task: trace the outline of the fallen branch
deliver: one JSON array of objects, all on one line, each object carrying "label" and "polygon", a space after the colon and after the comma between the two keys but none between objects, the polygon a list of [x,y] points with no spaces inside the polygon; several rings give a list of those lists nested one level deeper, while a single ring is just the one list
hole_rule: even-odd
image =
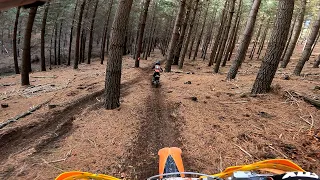
[{"label": "fallen branch", "polygon": [[316,100],[306,96],[302,96],[304,101],[314,106],[319,109],[320,109],[320,101]]},{"label": "fallen branch", "polygon": [[253,156],[248,152],[243,149],[243,148],[236,144],[233,144],[236,146],[242,151],[250,157],[253,158]]},{"label": "fallen branch", "polygon": [[277,152],[283,156],[284,158],[288,159],[288,157],[280,151],[279,151],[270,145],[268,145],[269,148]]},{"label": "fallen branch", "polygon": [[43,159],[47,164],[56,163],[65,161],[71,156],[72,150],[72,148],[65,156],[65,158],[57,160],[51,161],[49,162]]},{"label": "fallen branch", "polygon": [[51,78],[56,79],[58,77],[54,75],[55,76],[32,76],[32,78]]},{"label": "fallen branch", "polygon": [[219,103],[226,104],[235,104],[248,103],[248,101],[236,101],[234,102],[221,102]]},{"label": "fallen branch", "polygon": [[18,121],[18,120],[27,116],[31,114],[42,107],[44,105],[50,102],[53,98],[50,99],[45,102],[34,107],[33,107],[29,110],[28,111],[16,116],[16,117],[9,119],[6,121],[2,123],[0,123],[0,129],[1,129],[6,126],[14,122]]}]

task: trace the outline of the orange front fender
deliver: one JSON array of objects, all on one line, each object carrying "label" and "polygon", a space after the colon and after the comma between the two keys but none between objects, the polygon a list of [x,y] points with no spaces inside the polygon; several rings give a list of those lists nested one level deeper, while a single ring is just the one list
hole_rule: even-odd
[{"label": "orange front fender", "polygon": [[[180,148],[172,147],[170,148],[166,147],[168,148],[164,148],[158,151],[159,158],[159,174],[164,174],[165,165],[168,157],[171,155],[171,156],[174,160],[179,172],[185,172],[183,163],[181,155],[182,154],[182,150]],[[184,174],[180,174],[181,177],[185,177],[185,175]]]}]

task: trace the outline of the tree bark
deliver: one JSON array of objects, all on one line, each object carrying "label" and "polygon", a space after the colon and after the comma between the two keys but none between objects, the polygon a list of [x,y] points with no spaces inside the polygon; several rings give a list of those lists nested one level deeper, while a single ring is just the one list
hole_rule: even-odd
[{"label": "tree bark", "polygon": [[220,19],[220,26],[218,31],[216,35],[214,44],[211,50],[211,53],[209,62],[208,66],[212,66],[214,62],[214,59],[216,55],[218,47],[221,37],[221,33],[223,32],[224,26],[223,27],[224,20],[226,13],[226,9],[228,5],[228,0],[225,0],[224,8],[223,8]]},{"label": "tree bark", "polygon": [[119,0],[118,8],[116,13],[112,27],[110,42],[109,59],[107,63],[106,73],[105,90],[105,109],[114,109],[120,106],[120,95],[121,73],[122,63],[123,49],[125,41],[125,37],[124,34],[126,33],[127,25],[132,5],[133,0]]},{"label": "tree bark", "polygon": [[301,10],[299,14],[298,21],[298,22],[295,28],[294,32],[293,37],[290,42],[289,46],[286,52],[282,62],[281,64],[281,68],[286,68],[289,62],[294,50],[300,35],[304,20],[305,13],[306,9],[306,0],[301,0]]},{"label": "tree bark", "polygon": [[245,58],[246,57],[246,53],[250,43],[253,33],[252,34],[255,24],[257,15],[261,2],[261,0],[255,0],[252,7],[246,26],[241,42],[238,48],[236,56],[228,73],[227,78],[229,80],[233,79],[236,77],[238,70]]},{"label": "tree bark", "polygon": [[58,65],[61,65],[61,36],[62,32],[63,20],[61,20],[60,25],[59,35],[58,48]]},{"label": "tree bark", "polygon": [[[107,18],[105,22],[103,34],[101,46],[101,63],[102,65],[105,58],[106,41],[108,37],[108,30],[110,19],[113,3],[114,0],[111,0],[109,3],[107,15]],[[108,46],[107,47],[108,49]]]},{"label": "tree bark", "polygon": [[207,31],[206,36],[204,44],[203,42],[202,52],[201,59],[202,57],[204,61],[206,58],[207,51],[210,43],[212,39],[213,29],[216,21],[216,17],[217,9],[214,9],[213,18],[212,16],[212,21],[208,27],[206,31]]},{"label": "tree bark", "polygon": [[217,60],[214,68],[214,72],[217,73],[219,72],[219,68],[220,68],[221,61],[224,51],[227,40],[229,36],[229,32],[233,16],[234,12],[235,2],[235,0],[231,0],[230,9],[230,15],[229,15],[225,29],[225,31],[223,35],[223,40],[221,45],[221,49],[217,58]]},{"label": "tree bark", "polygon": [[78,69],[78,65],[80,54],[80,42],[81,26],[82,20],[84,8],[85,8],[86,0],[83,0],[82,4],[81,4],[79,16],[77,27],[76,44],[75,52],[74,67],[72,68],[77,69]]},{"label": "tree bark", "polygon": [[88,51],[88,55],[87,64],[90,64],[91,62],[92,49],[93,45],[93,36],[94,28],[96,13],[99,1],[100,0],[96,0],[96,1],[93,14],[91,24],[90,31],[89,44]]},{"label": "tree bark", "polygon": [[28,20],[25,31],[24,40],[23,55],[22,60],[21,79],[21,84],[24,85],[30,85],[29,77],[29,73],[31,68],[31,54],[30,49],[32,31],[35,17],[37,12],[37,8],[39,7],[31,7],[29,11],[29,15]]},{"label": "tree bark", "polygon": [[240,17],[242,2],[242,0],[240,0],[238,6],[237,15],[232,29],[230,34],[230,38],[226,53],[222,64],[222,67],[226,66],[226,62],[231,58],[233,50],[234,49],[237,37],[238,29],[240,21]]},{"label": "tree bark", "polygon": [[259,60],[261,53],[264,47],[265,41],[269,28],[269,19],[268,21],[263,34],[261,38],[261,40],[258,50],[257,55],[258,53],[257,60]]},{"label": "tree bark", "polygon": [[175,47],[176,49],[177,42],[179,38],[179,30],[181,26],[181,22],[183,14],[184,14],[186,4],[186,0],[181,0],[181,4],[179,10],[179,12],[176,18],[175,25],[172,35],[169,45],[168,54],[166,62],[165,72],[171,72],[171,68],[173,60],[174,53]]},{"label": "tree bark", "polygon": [[195,3],[193,11],[192,19],[191,19],[187,35],[185,42],[182,48],[182,51],[179,63],[179,69],[182,69],[183,67],[185,57],[188,47],[192,34],[194,23],[196,16],[196,15],[198,8],[199,0],[196,0]]},{"label": "tree bark", "polygon": [[316,20],[313,25],[311,33],[309,37],[306,45],[303,52],[301,57],[298,63],[295,68],[294,72],[294,75],[300,76],[302,70],[306,62],[307,61],[308,61],[311,55],[312,51],[312,47],[314,44],[316,39],[319,32],[320,24],[320,11]]},{"label": "tree bark", "polygon": [[297,18],[296,16],[292,19],[294,19],[292,22],[292,23],[290,27],[288,38],[286,43],[285,48],[280,59],[280,61],[283,61],[285,55],[288,48],[290,42],[292,38],[293,31],[296,23]]},{"label": "tree bark", "polygon": [[255,40],[254,39],[252,50],[251,50],[249,58],[252,60],[254,55],[257,44],[260,37],[260,35],[262,27],[262,23],[261,23],[258,30]]},{"label": "tree bark", "polygon": [[79,63],[84,63],[85,61],[85,53],[87,38],[87,28],[85,27],[86,21],[88,18],[88,16],[90,8],[90,4],[92,0],[88,0],[87,6],[85,11],[85,15],[83,20],[83,24],[80,43],[80,58]]},{"label": "tree bark", "polygon": [[137,50],[135,58],[135,67],[138,68],[140,64],[140,56],[142,48],[142,43],[145,29],[146,23],[148,12],[148,10],[150,3],[151,0],[145,0],[144,8],[142,13],[140,21],[139,32],[137,44]]},{"label": "tree bark", "polygon": [[197,56],[199,48],[202,38],[204,30],[206,23],[208,13],[210,2],[211,1],[207,1],[207,6],[204,16],[203,24],[202,25],[199,36],[197,41],[195,50],[193,58],[194,61]]},{"label": "tree bark", "polygon": [[55,55],[54,60],[54,65],[57,65],[58,63],[58,58],[57,49],[57,45],[58,31],[58,25],[56,21],[55,26],[55,30],[54,45],[54,57]]},{"label": "tree bark", "polygon": [[19,20],[20,13],[21,7],[17,7],[16,17],[14,26],[13,37],[13,50],[14,60],[15,72],[16,74],[20,74],[20,72],[18,62],[17,44],[17,32]]},{"label": "tree bark", "polygon": [[317,59],[314,63],[313,68],[319,68],[320,62],[320,55],[318,55]]},{"label": "tree bark", "polygon": [[70,32],[69,48],[68,53],[68,59],[67,66],[70,66],[71,64],[71,56],[72,50],[73,34],[74,24],[75,22],[76,12],[79,2],[79,0],[76,0],[76,4],[74,10],[73,18]]},{"label": "tree bark", "polygon": [[294,6],[294,1],[283,0],[279,0],[278,7],[277,19],[276,20],[268,47],[266,55],[263,61],[252,89],[251,94],[260,94],[269,92],[271,84],[277,70],[280,60],[281,55],[285,47],[286,42],[289,32],[290,25],[291,23]]},{"label": "tree bark", "polygon": [[198,15],[197,19],[198,17],[195,30],[191,40],[191,42],[188,48],[189,48],[188,50],[189,52],[188,59],[191,59],[191,55],[192,55],[193,48],[197,35],[200,21],[202,13],[202,8],[200,5],[199,13],[199,17]]},{"label": "tree bark", "polygon": [[179,63],[179,59],[183,43],[183,41],[184,41],[187,28],[190,17],[191,12],[190,14],[192,3],[192,1],[188,1],[187,8],[187,10],[185,18],[181,29],[181,33],[178,41],[177,46],[175,50],[174,55],[173,65],[178,65]]},{"label": "tree bark", "polygon": [[40,60],[41,66],[41,71],[46,71],[45,54],[45,37],[47,18],[48,13],[50,5],[50,3],[49,1],[46,5],[42,21],[41,36],[41,62]]}]

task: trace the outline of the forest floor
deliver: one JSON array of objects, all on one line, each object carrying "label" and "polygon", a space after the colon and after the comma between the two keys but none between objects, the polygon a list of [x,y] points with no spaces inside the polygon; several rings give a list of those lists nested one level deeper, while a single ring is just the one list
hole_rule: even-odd
[{"label": "forest floor", "polygon": [[[187,61],[183,72],[174,67],[172,73],[161,73],[161,88],[153,88],[150,83],[152,73],[151,66],[156,59],[163,59],[157,50],[148,61],[142,60],[140,69],[133,68],[135,62],[129,57],[124,57],[121,93],[121,107],[115,110],[104,110],[103,105],[103,93],[105,74],[105,65],[100,65],[97,59],[91,65],[81,64],[78,71],[64,65],[49,72],[35,72],[30,75],[32,85],[28,87],[20,87],[20,75],[4,76],[0,78],[0,103],[7,103],[9,107],[0,109],[0,123],[21,114],[38,105],[42,105],[38,110],[23,118],[0,129],[0,179],[53,179],[63,172],[76,170],[107,174],[128,179],[144,179],[157,173],[157,151],[161,148],[169,146],[182,147],[185,170],[206,173],[216,173],[229,166],[244,164],[271,158],[289,158],[310,172],[320,173],[320,114],[318,109],[298,98],[292,97],[292,91],[320,99],[320,90],[313,89],[320,84],[319,69],[311,68],[313,61],[307,62],[303,77],[290,76],[297,59],[294,59],[287,69],[279,69],[273,82],[273,91],[268,94],[251,97],[249,94],[261,61],[249,60],[244,63],[235,81],[226,81],[226,74],[230,66],[230,62],[217,74],[212,74],[212,68],[207,66],[207,60]],[[285,74],[290,75],[289,81],[282,78]]]}]

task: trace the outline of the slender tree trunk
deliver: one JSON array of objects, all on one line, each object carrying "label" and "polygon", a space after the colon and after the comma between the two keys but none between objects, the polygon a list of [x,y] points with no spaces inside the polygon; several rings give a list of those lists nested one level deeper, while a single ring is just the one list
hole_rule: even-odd
[{"label": "slender tree trunk", "polygon": [[54,29],[51,36],[50,46],[49,55],[49,70],[53,69],[52,68],[52,53],[53,43],[53,39],[54,35],[53,37]]},{"label": "slender tree trunk", "polygon": [[175,50],[174,55],[173,65],[178,65],[179,61],[180,53],[182,48],[183,42],[184,41],[187,28],[188,22],[189,22],[191,6],[192,6],[192,1],[188,1],[187,6],[187,12],[185,17],[184,22],[181,29],[181,33],[178,41],[177,46]]},{"label": "slender tree trunk", "polygon": [[293,73],[298,76],[300,76],[302,70],[306,62],[307,61],[308,61],[312,52],[312,47],[315,42],[316,39],[319,32],[320,24],[320,11],[318,15],[318,16],[312,28],[312,30],[308,40],[301,57],[298,63],[295,68],[294,72]]},{"label": "slender tree trunk", "polygon": [[[253,43],[253,46],[250,53],[249,58],[252,60],[254,56],[256,47],[258,43],[258,39],[259,40],[262,27],[262,23],[261,23],[258,30],[256,37]],[[264,21],[263,19],[262,21]]]},{"label": "slender tree trunk", "polygon": [[17,56],[20,57],[20,46],[21,42],[20,44],[21,40],[21,31],[22,27],[21,29],[22,25],[22,18],[20,18],[20,20],[18,24],[20,24],[20,27],[18,33],[18,38],[17,45],[18,43],[17,52]]},{"label": "slender tree trunk", "polygon": [[281,68],[286,68],[289,62],[294,50],[300,35],[304,20],[304,17],[306,9],[306,0],[301,0],[301,8],[298,19],[298,22],[296,26],[294,31],[293,38],[291,40],[287,50],[284,56],[283,60],[281,64]]},{"label": "slender tree trunk", "polygon": [[215,42],[211,50],[211,53],[209,62],[208,66],[212,66],[213,62],[214,64],[214,59],[216,55],[218,47],[221,37],[221,33],[222,33],[224,28],[223,24],[225,19],[224,20],[226,13],[226,9],[228,5],[228,0],[225,0],[224,8],[223,8],[220,19],[220,26],[215,38]]},{"label": "slender tree trunk", "polygon": [[257,15],[261,2],[261,0],[255,0],[252,7],[243,36],[237,52],[236,56],[228,73],[227,78],[229,80],[233,79],[236,77],[238,70],[245,58],[247,50],[249,46],[252,36],[253,32],[252,34],[254,28]]},{"label": "slender tree trunk", "polygon": [[147,16],[148,14],[148,10],[150,3],[151,0],[145,0],[144,8],[142,13],[140,21],[139,32],[137,44],[137,50],[135,60],[135,67],[138,68],[140,64],[140,56],[142,48],[142,43],[145,29]]},{"label": "slender tree trunk", "polygon": [[258,53],[257,60],[259,60],[261,53],[264,47],[265,41],[269,28],[269,20],[270,20],[269,18],[267,23],[263,34],[261,40],[258,50],[257,55]]},{"label": "slender tree trunk", "polygon": [[293,31],[296,23],[297,18],[296,16],[292,19],[294,19],[291,24],[288,37],[285,47],[285,48],[281,56],[280,61],[283,61],[284,57],[285,54],[288,48],[290,42],[292,38]]},{"label": "slender tree trunk", "polygon": [[202,12],[202,8],[200,7],[198,19],[197,21],[195,30],[191,40],[191,44],[189,46],[188,52],[189,51],[188,59],[191,59],[191,55],[192,55],[193,48],[197,35],[198,30],[201,17]]},{"label": "slender tree trunk", "polygon": [[83,21],[84,23],[83,24],[80,43],[80,59],[79,63],[84,63],[85,61],[85,53],[87,38],[87,28],[85,27],[87,19],[88,19],[88,16],[90,8],[90,4],[92,0],[88,0],[87,6],[85,11],[85,15]]},{"label": "slender tree trunk", "polygon": [[320,55],[318,55],[317,60],[314,62],[313,67],[314,68],[319,68],[320,62]]},{"label": "slender tree trunk", "polygon": [[46,31],[45,31],[46,29],[47,17],[50,5],[50,3],[49,1],[46,5],[42,21],[41,36],[41,63],[40,61],[41,65],[41,71],[46,71],[45,56],[45,37]]},{"label": "slender tree trunk", "polygon": [[132,5],[133,0],[119,0],[118,8],[115,16],[113,24],[111,33],[110,44],[109,59],[107,63],[106,73],[105,90],[105,109],[114,109],[120,106],[120,91],[121,75],[122,61],[123,49],[125,41],[125,36],[127,25]]},{"label": "slender tree trunk", "polygon": [[105,22],[103,35],[102,39],[101,48],[101,63],[102,65],[105,58],[106,41],[108,38],[108,43],[107,47],[108,49],[109,41],[108,30],[110,19],[113,3],[114,0],[111,0],[109,3],[108,8],[107,17]]},{"label": "slender tree trunk", "polygon": [[93,44],[93,36],[94,28],[96,13],[99,2],[99,0],[96,0],[96,1],[93,14],[91,24],[90,31],[89,44],[88,51],[88,55],[87,64],[90,64],[91,63],[91,59]]},{"label": "slender tree trunk", "polygon": [[206,23],[208,12],[210,4],[210,1],[207,1],[207,6],[204,16],[204,18],[202,26],[200,32],[196,45],[195,52],[193,58],[193,60],[195,60],[197,56],[199,48],[202,38],[204,30]]},{"label": "slender tree trunk", "polygon": [[171,72],[171,66],[173,61],[174,51],[176,47],[178,39],[179,39],[179,30],[181,26],[182,22],[181,22],[183,14],[184,14],[186,4],[186,0],[181,0],[181,2],[179,12],[176,19],[175,24],[175,26],[172,35],[169,45],[168,53],[165,70],[167,72]]},{"label": "slender tree trunk", "polygon": [[277,17],[268,47],[267,53],[261,66],[254,84],[251,93],[256,94],[266,93],[270,91],[270,87],[278,67],[280,60],[281,55],[285,47],[286,42],[289,32],[290,25],[291,23],[294,6],[294,1],[283,0],[279,0]]},{"label": "slender tree trunk", "polygon": [[206,57],[207,50],[212,39],[212,35],[214,26],[215,25],[216,17],[217,10],[215,9],[213,14],[212,21],[208,27],[207,30],[205,41],[202,48],[202,52],[201,59],[202,57],[204,61]]},{"label": "slender tree trunk", "polygon": [[222,67],[226,66],[226,62],[231,58],[233,50],[235,46],[235,42],[237,38],[237,33],[240,20],[240,15],[242,3],[242,0],[240,0],[238,6],[238,8],[236,18],[230,34],[230,38],[226,53],[222,64]]},{"label": "slender tree trunk", "polygon": [[60,25],[59,35],[58,50],[58,65],[61,65],[61,36],[62,32],[63,20],[61,20]]},{"label": "slender tree trunk", "polygon": [[74,69],[78,69],[78,65],[80,54],[80,42],[81,26],[82,20],[84,8],[85,8],[86,0],[83,0],[82,4],[81,5],[79,16],[77,28],[76,43],[75,56],[74,65]]},{"label": "slender tree trunk", "polygon": [[58,31],[58,25],[56,21],[55,26],[55,31],[54,46],[54,54],[55,58],[54,56],[55,61],[54,59],[54,65],[57,65],[58,63],[58,58],[57,49],[57,45]]},{"label": "slender tree trunk", "polygon": [[76,15],[76,11],[79,3],[79,0],[76,0],[76,4],[74,10],[73,18],[70,32],[69,48],[68,53],[68,59],[67,66],[70,66],[71,64],[71,58],[72,48],[73,36],[73,32]]},{"label": "slender tree trunk", "polygon": [[182,69],[183,67],[185,57],[188,47],[192,34],[194,23],[198,9],[199,0],[196,0],[195,3],[193,11],[192,19],[191,19],[187,35],[185,42],[182,48],[182,51],[179,63],[179,69]]},{"label": "slender tree trunk", "polygon": [[225,47],[227,40],[229,36],[229,32],[233,16],[234,12],[235,2],[235,0],[231,0],[230,9],[230,15],[229,15],[225,29],[225,31],[223,35],[223,40],[221,46],[221,51],[220,51],[215,65],[214,72],[217,73],[219,72],[219,68],[220,68],[221,61]]},{"label": "slender tree trunk", "polygon": [[34,21],[37,12],[37,8],[39,7],[31,7],[29,11],[29,15],[28,20],[25,31],[24,40],[23,55],[22,60],[21,79],[21,84],[24,85],[30,85],[29,78],[29,74],[31,67],[31,55],[30,50],[31,38]]},{"label": "slender tree trunk", "polygon": [[20,74],[20,72],[18,62],[17,44],[17,34],[18,24],[19,20],[20,12],[21,7],[17,7],[16,17],[14,26],[13,39],[13,50],[14,60],[15,72],[16,74]]}]

